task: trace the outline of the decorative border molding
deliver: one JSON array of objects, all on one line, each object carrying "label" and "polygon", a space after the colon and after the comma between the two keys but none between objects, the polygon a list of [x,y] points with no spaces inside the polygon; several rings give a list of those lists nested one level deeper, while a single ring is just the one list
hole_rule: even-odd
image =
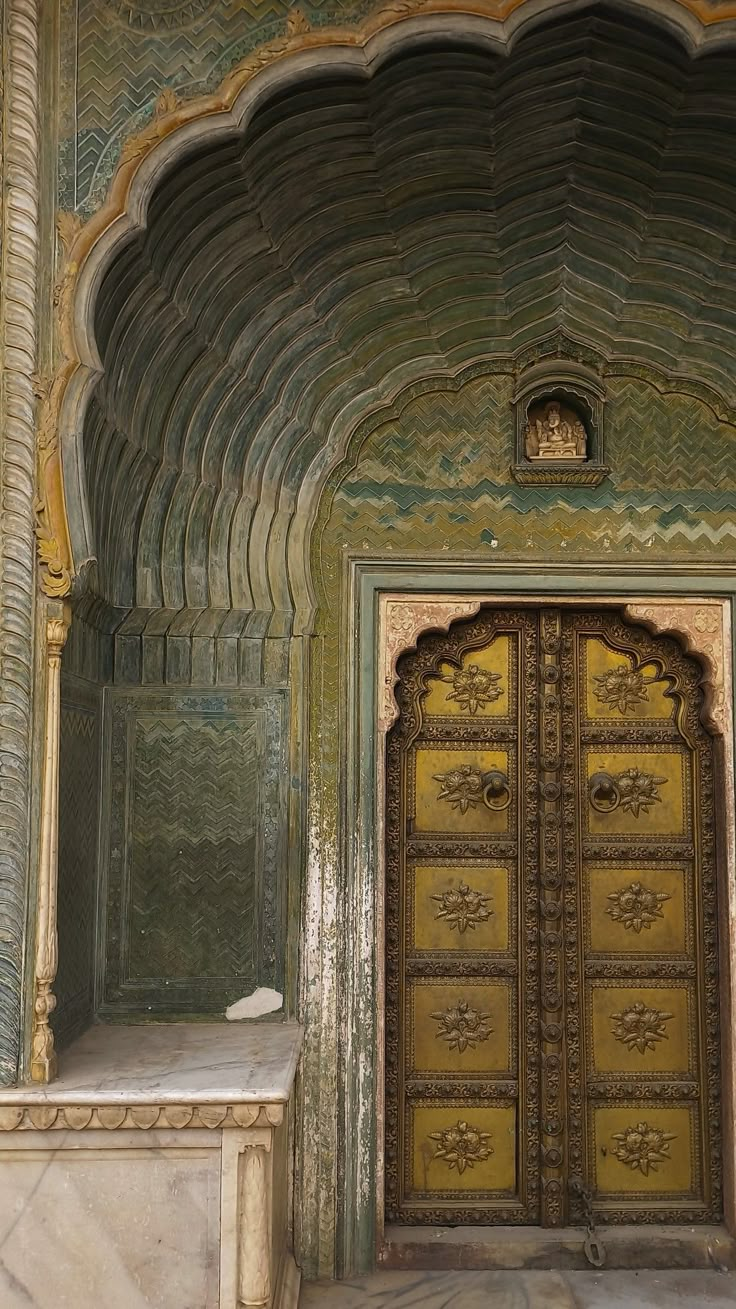
[{"label": "decorative border molding", "polygon": [[398,717],[399,711],[394,692],[398,680],[397,663],[401,655],[415,648],[420,635],[430,630],[447,633],[452,622],[461,617],[475,617],[483,601],[450,596],[410,598],[390,594],[381,596],[379,611],[379,691],[378,732],[385,735]]},{"label": "decorative border molding", "polygon": [[60,1105],[37,1102],[33,1104],[0,1104],[0,1132],[14,1131],[83,1130],[101,1128],[109,1130],[167,1128],[195,1128],[221,1129],[280,1126],[284,1117],[285,1106],[282,1102],[253,1104],[161,1105],[150,1104]]},{"label": "decorative border molding", "polygon": [[641,623],[654,634],[672,634],[679,639],[687,652],[698,657],[704,666],[705,676],[702,683],[705,694],[704,718],[711,732],[722,737],[727,737],[730,722],[731,678],[727,654],[730,643],[729,609],[724,601],[693,601],[633,603],[625,605],[624,614],[629,621]]},{"label": "decorative border molding", "polygon": [[0,774],[3,780],[0,802],[0,826],[3,832],[0,877],[0,1084],[17,1079],[21,1038],[23,943],[26,916],[31,786],[30,767],[35,587],[34,496],[35,427],[34,381],[38,344],[39,188],[39,34],[40,0],[5,0],[3,38],[5,83],[0,150],[3,156],[2,257],[0,424]]}]

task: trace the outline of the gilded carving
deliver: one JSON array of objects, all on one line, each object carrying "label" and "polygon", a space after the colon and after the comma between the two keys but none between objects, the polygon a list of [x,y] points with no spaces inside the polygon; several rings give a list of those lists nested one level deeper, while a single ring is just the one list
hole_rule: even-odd
[{"label": "gilded carving", "polygon": [[461,1175],[467,1168],[471,1168],[477,1163],[486,1161],[494,1151],[488,1143],[492,1134],[476,1129],[463,1120],[459,1120],[455,1126],[430,1134],[430,1140],[437,1142],[433,1159],[443,1159],[451,1170],[456,1169]]},{"label": "gilded carving", "polygon": [[437,1038],[447,1041],[450,1049],[457,1049],[461,1054],[468,1048],[475,1049],[478,1043],[486,1040],[491,1036],[493,1029],[490,1024],[490,1014],[480,1012],[474,1008],[465,1000],[459,1000],[456,1006],[450,1006],[444,1011],[433,1012],[431,1016],[438,1024]]},{"label": "gilded carving", "polygon": [[643,1055],[648,1050],[653,1050],[660,1041],[668,1039],[665,1024],[673,1017],[672,1013],[662,1011],[638,1001],[619,1012],[611,1015],[613,1036],[631,1051],[636,1050]]},{"label": "gilded carving", "polygon": [[441,788],[436,799],[445,801],[454,809],[459,809],[462,814],[466,814],[469,808],[474,808],[483,798],[483,779],[480,769],[473,765],[463,764],[442,774],[433,774],[433,779],[441,783]]},{"label": "gilded carving", "polygon": [[492,898],[472,889],[462,882],[458,888],[450,888],[441,894],[433,895],[432,899],[439,903],[440,907],[435,914],[435,919],[444,919],[452,930],[456,928],[461,935],[469,928],[473,931],[478,923],[487,921],[494,911],[487,906]]},{"label": "gilded carving", "polygon": [[503,689],[497,684],[501,681],[501,675],[470,663],[467,667],[442,676],[443,681],[452,684],[453,690],[447,693],[446,700],[457,702],[465,712],[474,715],[488,704],[500,698]]},{"label": "gilded carving", "polygon": [[623,715],[630,711],[635,712],[639,703],[648,700],[647,684],[655,683],[657,677],[645,677],[640,670],[634,670],[624,663],[615,668],[594,676],[593,680],[597,684],[594,689],[595,696],[601,703],[615,708]]},{"label": "gilded carving", "polygon": [[656,1171],[660,1165],[670,1160],[670,1143],[676,1139],[675,1135],[651,1126],[646,1121],[640,1121],[633,1126],[626,1128],[622,1132],[613,1134],[613,1140],[618,1142],[614,1152],[616,1158],[633,1170],[637,1170],[647,1177],[651,1171]]},{"label": "gilded carving", "polygon": [[311,30],[311,26],[306,16],[302,10],[296,7],[289,10],[286,23],[286,33],[289,38],[306,34]]},{"label": "gilded carving", "polygon": [[611,813],[620,807],[637,819],[641,813],[647,814],[653,805],[662,801],[657,789],[666,783],[668,779],[647,773],[636,767],[631,767],[614,776],[605,772],[597,772],[591,776],[589,784],[589,794],[590,802],[594,809],[602,814]]},{"label": "gilded carving", "polygon": [[669,893],[652,891],[639,882],[632,882],[629,886],[607,896],[612,903],[606,911],[615,921],[622,923],[625,929],[632,930],[638,934],[644,929],[649,930],[656,919],[663,919],[662,905],[672,898]]},{"label": "gilded carving", "polygon": [[61,210],[57,212],[56,227],[67,255],[73,246],[83,226],[83,222],[80,216],[76,211]]}]

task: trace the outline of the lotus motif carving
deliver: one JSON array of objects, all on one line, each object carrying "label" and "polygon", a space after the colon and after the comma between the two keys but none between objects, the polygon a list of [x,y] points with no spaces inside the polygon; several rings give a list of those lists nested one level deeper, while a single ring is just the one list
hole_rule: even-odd
[{"label": "lotus motif carving", "polygon": [[441,789],[437,796],[438,800],[446,800],[453,809],[459,809],[462,814],[467,813],[469,807],[474,808],[483,798],[483,778],[479,768],[469,764],[463,764],[442,774],[433,775],[433,780],[441,782]]},{"label": "lotus motif carving", "polygon": [[635,1125],[627,1128],[621,1132],[613,1134],[613,1140],[618,1143],[614,1153],[615,1157],[633,1170],[637,1170],[646,1176],[652,1171],[656,1171],[660,1164],[670,1161],[670,1142],[676,1139],[675,1135],[651,1126],[645,1122],[639,1122]]},{"label": "lotus motif carving", "polygon": [[658,792],[658,787],[666,783],[667,779],[648,774],[634,767],[623,771],[617,776],[616,780],[620,794],[620,803],[622,808],[632,813],[634,817],[638,817],[641,811],[647,813],[653,804],[662,802]]},{"label": "lotus motif carving", "polygon": [[624,927],[638,934],[643,930],[649,930],[657,919],[665,919],[661,906],[673,897],[665,892],[657,892],[645,887],[639,882],[632,882],[629,887],[610,894],[606,897],[613,903],[606,911],[615,921],[621,922]]},{"label": "lotus motif carving", "polygon": [[462,1054],[467,1048],[475,1049],[478,1043],[488,1039],[493,1030],[490,1024],[490,1015],[471,1007],[467,1001],[461,1000],[454,1006],[450,1006],[444,1011],[435,1012],[431,1016],[440,1026],[435,1036],[448,1042],[450,1049],[456,1049]]},{"label": "lotus motif carving", "polygon": [[483,1132],[471,1126],[466,1121],[460,1120],[455,1126],[435,1133],[431,1133],[429,1139],[438,1144],[432,1159],[441,1159],[446,1162],[450,1170],[455,1169],[461,1174],[468,1168],[489,1158],[494,1151],[488,1143],[491,1133]]},{"label": "lotus motif carving", "polygon": [[474,715],[488,704],[500,698],[503,689],[497,684],[501,681],[501,675],[482,668],[476,664],[469,664],[467,667],[442,676],[442,681],[452,684],[453,690],[447,694],[446,700],[457,702],[464,711]]},{"label": "lotus motif carving", "polygon": [[593,680],[595,684],[594,693],[599,702],[616,709],[622,714],[635,710],[640,703],[648,700],[647,685],[657,681],[657,677],[645,677],[641,671],[631,669],[628,665],[622,664],[603,673],[594,675]]},{"label": "lotus motif carving", "polygon": [[673,1014],[650,1007],[641,1002],[637,1002],[611,1016],[613,1036],[631,1051],[636,1050],[643,1055],[648,1050],[653,1050],[658,1042],[668,1039],[664,1024],[672,1018]]},{"label": "lotus motif carving", "polygon": [[469,928],[474,930],[478,923],[486,921],[491,917],[493,910],[487,907],[492,898],[472,889],[462,882],[458,888],[450,888],[439,894],[432,895],[432,899],[440,905],[435,915],[435,919],[445,919],[451,929],[456,929],[462,934]]}]

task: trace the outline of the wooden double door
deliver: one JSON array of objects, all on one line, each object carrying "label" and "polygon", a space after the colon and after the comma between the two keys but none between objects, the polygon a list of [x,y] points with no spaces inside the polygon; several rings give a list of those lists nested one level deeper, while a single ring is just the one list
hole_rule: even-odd
[{"label": "wooden double door", "polygon": [[717,933],[712,742],[701,723],[700,669],[675,643],[626,624],[619,613],[544,608],[488,609],[441,636],[428,634],[399,663],[399,719],[389,735],[387,756],[386,1209],[388,1220],[414,1224],[524,1223],[553,1227],[595,1218],[611,1223],[688,1223],[718,1219],[721,1195]]}]

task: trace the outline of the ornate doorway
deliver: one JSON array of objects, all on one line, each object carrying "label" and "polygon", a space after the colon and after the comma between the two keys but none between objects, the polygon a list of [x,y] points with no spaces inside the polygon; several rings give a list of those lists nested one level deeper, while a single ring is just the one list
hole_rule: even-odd
[{"label": "ornate doorway", "polygon": [[519,1223],[555,1227],[599,1217],[609,1223],[690,1223],[721,1218],[721,1170],[717,936],[712,742],[700,721],[702,669],[674,643],[625,624],[617,613],[546,608],[484,609],[443,636],[427,635],[398,664],[400,717],[388,736],[386,824],[386,1217],[394,1222],[441,1224]]}]

